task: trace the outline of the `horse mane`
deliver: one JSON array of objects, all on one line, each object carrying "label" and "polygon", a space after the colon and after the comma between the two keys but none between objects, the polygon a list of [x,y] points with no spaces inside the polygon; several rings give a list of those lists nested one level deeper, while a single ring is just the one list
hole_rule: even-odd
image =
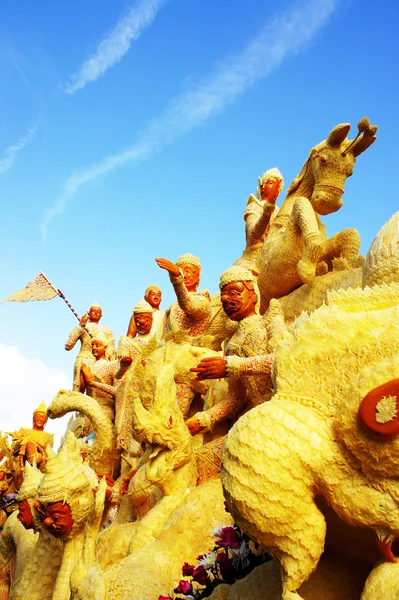
[{"label": "horse mane", "polygon": [[287,191],[287,196],[291,194],[296,191],[302,181],[304,180],[308,173],[311,155],[312,155],[313,149],[312,149],[309,155],[300,172],[294,179],[290,185]]}]

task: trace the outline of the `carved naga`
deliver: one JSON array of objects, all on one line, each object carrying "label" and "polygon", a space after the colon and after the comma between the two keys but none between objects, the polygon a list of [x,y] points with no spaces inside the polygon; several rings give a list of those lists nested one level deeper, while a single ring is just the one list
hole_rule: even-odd
[{"label": "carved naga", "polygon": [[51,419],[59,418],[72,411],[77,411],[89,418],[92,423],[96,436],[95,440],[90,450],[90,456],[89,463],[91,468],[98,473],[112,476],[115,480],[118,477],[120,469],[120,452],[116,447],[116,436],[114,426],[111,420],[104,412],[96,400],[86,395],[72,391],[60,390],[53,400],[48,408],[48,414]]},{"label": "carved naga", "polygon": [[257,260],[259,275],[258,280],[262,303],[261,313],[265,311],[271,299],[284,296],[305,283],[311,283],[316,274],[323,274],[330,270],[334,259],[341,258],[350,261],[357,256],[360,245],[360,236],[356,229],[344,229],[328,239],[325,227],[318,215],[327,215],[341,209],[345,182],[352,173],[356,158],[375,142],[377,126],[371,126],[368,118],[364,117],[358,124],[358,133],[354,140],[346,139],[351,125],[347,123],[338,125],[332,129],[327,139],[313,148],[301,171],[291,184],[279,211],[271,226]]}]

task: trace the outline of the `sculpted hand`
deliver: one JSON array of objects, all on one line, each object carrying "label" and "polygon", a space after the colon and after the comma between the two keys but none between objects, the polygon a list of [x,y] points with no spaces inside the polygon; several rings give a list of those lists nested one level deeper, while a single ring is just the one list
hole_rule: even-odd
[{"label": "sculpted hand", "polygon": [[91,385],[93,382],[93,376],[91,370],[89,366],[85,364],[82,364],[81,367],[81,374],[82,372],[84,378],[87,385]]},{"label": "sculpted hand", "polygon": [[181,275],[179,267],[171,261],[167,259],[163,258],[157,258],[155,259],[159,267],[163,269],[168,271],[171,275],[177,276]]},{"label": "sculpted hand", "polygon": [[281,180],[277,179],[274,184],[272,188],[270,189],[268,194],[267,201],[270,204],[275,204],[276,201],[279,194],[280,181]]},{"label": "sculpted hand", "polygon": [[227,376],[227,363],[225,358],[221,357],[210,357],[202,359],[200,363],[195,367],[191,368],[190,371],[198,373],[197,379],[201,380],[210,379],[216,379],[223,378]]},{"label": "sculpted hand", "polygon": [[125,368],[126,368],[132,364],[133,358],[128,356],[127,356],[120,358],[120,365]]},{"label": "sculpted hand", "polygon": [[85,327],[89,319],[89,316],[86,314],[82,316],[80,320],[80,325],[81,327]]},{"label": "sculpted hand", "polygon": [[193,416],[185,421],[185,423],[188,428],[191,435],[195,435],[201,431],[202,427],[198,421],[195,416]]}]

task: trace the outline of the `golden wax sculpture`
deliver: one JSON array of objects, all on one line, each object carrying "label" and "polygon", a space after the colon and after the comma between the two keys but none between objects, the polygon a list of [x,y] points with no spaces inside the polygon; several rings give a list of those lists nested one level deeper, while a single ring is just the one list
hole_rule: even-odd
[{"label": "golden wax sculpture", "polygon": [[320,217],[337,211],[342,205],[342,198],[346,178],[352,174],[356,158],[375,141],[376,126],[371,126],[366,116],[358,124],[359,133],[353,141],[347,140],[350,124],[341,124],[332,129],[326,140],[313,147],[301,171],[288,188],[287,195],[270,227],[262,248],[257,256],[258,282],[261,294],[262,312],[266,309],[271,299],[285,296],[304,283],[311,283],[317,274],[327,273],[331,269],[332,261],[338,259],[347,264],[359,253],[360,237],[356,229],[346,229],[329,238]]},{"label": "golden wax sculpture", "polygon": [[9,589],[0,588],[3,592],[3,597],[12,600],[52,600],[55,582],[62,558],[62,546],[61,542],[48,533],[46,529],[42,526],[34,507],[37,497],[38,486],[44,475],[28,462],[25,467],[23,483],[18,494],[19,511],[13,512],[7,521],[0,539],[0,577],[3,582],[2,576],[7,566],[11,566],[11,577]]},{"label": "golden wax sculpture", "polygon": [[[63,552],[61,565],[53,585],[52,600],[69,600],[71,592],[71,577],[75,570],[83,567],[83,548],[86,547],[89,555],[101,522],[104,506],[106,482],[104,477],[98,487],[98,478],[92,469],[83,465],[77,441],[71,432],[67,431],[64,443],[58,455],[50,448],[46,450],[47,457],[44,477],[39,485],[37,500],[35,507],[43,525],[53,537],[63,542]],[[39,596],[33,596],[34,600],[39,600]]]},{"label": "golden wax sculpture", "polygon": [[[397,379],[399,374],[399,282],[331,292],[328,306],[323,306],[310,315],[303,315],[296,321],[294,345],[290,348],[278,347],[275,365],[276,375],[276,393],[270,402],[262,404],[243,416],[229,432],[223,457],[221,475],[226,497],[235,520],[250,537],[272,553],[280,562],[282,569],[282,599],[286,600],[303,597],[296,592],[315,569],[323,551],[326,527],[324,517],[314,500],[315,495],[323,496],[343,520],[350,524],[373,529],[386,556],[390,557],[390,544],[399,534],[398,442],[395,435],[385,437],[372,430],[358,409],[367,394]],[[374,408],[376,421],[381,411],[383,423],[396,423],[397,397],[382,391]]]},{"label": "golden wax sculpture", "polygon": [[45,461],[45,449],[48,445],[52,447],[54,438],[53,434],[44,431],[48,418],[46,404],[42,401],[40,405],[33,411],[33,428],[22,428],[8,434],[12,437],[12,441],[8,459],[9,467],[13,473],[14,486],[17,491],[21,487],[26,462],[32,464],[36,464],[43,472]]},{"label": "golden wax sculpture", "polygon": [[[5,594],[9,594],[11,598],[18,597],[21,591],[21,576],[28,567],[30,559],[34,553],[38,535],[34,532],[32,527],[26,529],[21,518],[20,511],[16,510],[8,517],[0,537],[0,597],[3,598]],[[32,499],[36,497],[38,485],[42,477],[42,473],[27,463],[25,470],[25,474],[23,483],[19,491],[18,498],[20,503],[24,501],[28,503],[25,512],[29,515],[33,506]],[[7,577],[3,577],[7,572],[10,567],[10,582]],[[28,520],[32,521],[32,514]]]},{"label": "golden wax sculpture", "polygon": [[[396,600],[399,596],[399,568],[391,548],[399,529],[399,211],[385,224],[375,238],[365,259],[358,255],[360,240],[356,229],[346,229],[329,238],[320,217],[340,209],[345,180],[352,172],[356,158],[375,141],[376,128],[365,118],[359,122],[356,139],[348,140],[349,124],[337,125],[323,142],[314,147],[277,213],[273,207],[283,180],[277,171],[267,172],[260,182],[261,201],[252,196],[246,208],[246,251],[241,259],[250,260],[252,301],[261,299],[261,314],[243,314],[238,325],[226,317],[219,297],[196,293],[200,270],[198,259],[187,253],[175,263],[159,258],[158,265],[169,272],[178,300],[166,317],[169,333],[160,341],[154,336],[134,359],[116,393],[115,423],[89,395],[61,390],[48,408],[51,419],[75,411],[91,420],[96,437],[89,449],[68,431],[58,455],[48,448],[43,462],[44,476],[31,501],[34,527],[39,533],[32,557],[22,568],[16,600],[154,600],[172,593],[181,576],[182,565],[213,549],[212,529],[233,523],[274,557],[232,585],[221,584],[212,594],[211,600]],[[205,433],[213,441],[207,446],[191,425],[220,403],[222,409],[236,378],[250,376],[260,385],[255,407],[241,416],[227,434],[219,479],[217,458],[201,478],[198,465],[213,455],[220,460],[221,430]],[[197,376],[200,361],[221,365],[224,379],[211,381]],[[244,356],[238,341],[254,324],[250,356]],[[240,308],[234,290],[232,284],[228,290],[230,307]],[[37,576],[41,563],[48,565],[42,590]],[[99,474],[116,479],[111,499],[105,476],[99,484]],[[109,526],[110,504],[119,506],[117,516]],[[257,323],[267,332],[263,347]],[[268,395],[260,389],[267,371]],[[204,403],[203,412],[197,412],[198,395]],[[224,512],[224,495],[232,514]],[[224,346],[226,361],[218,351]],[[10,455],[5,443],[3,457]],[[225,418],[226,430],[232,422]]]},{"label": "golden wax sculpture", "polygon": [[92,469],[97,473],[111,476],[115,478],[119,475],[120,465],[120,453],[116,447],[116,437],[114,425],[110,418],[103,410],[101,406],[96,399],[78,392],[72,391],[60,390],[49,406],[48,413],[51,418],[59,418],[69,412],[77,411],[89,419],[92,424],[96,436],[93,444],[90,448],[89,464]]},{"label": "golden wax sculpture", "polygon": [[[127,494],[128,502],[139,507],[156,488],[162,492],[155,504],[138,522],[115,523],[100,533],[104,504],[104,493],[100,486],[94,498],[70,431],[58,456],[50,452],[46,465],[46,472],[37,498],[44,508],[62,500],[70,506],[72,521],[71,529],[64,535],[64,559],[57,579],[53,599],[60,600],[68,598],[68,585],[77,598],[88,600],[109,598],[150,600],[173,586],[185,560],[194,560],[198,554],[209,551],[213,545],[211,531],[221,523],[230,523],[229,515],[225,513],[220,482],[217,478],[195,489],[197,475],[192,440],[177,402],[173,364],[167,362],[160,368],[153,403],[146,409],[137,393],[133,398],[133,432],[137,440],[146,442],[150,451],[145,454],[135,477],[131,480]],[[45,519],[43,524],[51,528],[53,524]],[[54,402],[62,399],[62,393]]]}]

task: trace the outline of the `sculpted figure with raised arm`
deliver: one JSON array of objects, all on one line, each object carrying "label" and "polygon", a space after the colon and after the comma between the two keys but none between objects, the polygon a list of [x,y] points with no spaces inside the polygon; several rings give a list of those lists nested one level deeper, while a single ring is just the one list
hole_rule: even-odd
[{"label": "sculpted figure with raised arm", "polygon": [[184,330],[192,337],[205,333],[209,324],[211,316],[211,304],[209,292],[206,290],[196,292],[200,281],[201,265],[200,260],[191,254],[184,254],[174,263],[164,258],[157,258],[156,261],[159,267],[169,272],[170,280],[176,293],[177,301],[168,308],[165,315],[165,334],[171,331]]},{"label": "sculpted figure with raised arm", "polygon": [[252,272],[257,275],[256,260],[270,227],[271,221],[277,213],[276,202],[278,196],[282,190],[284,185],[284,181],[281,172],[276,167],[266,171],[261,178],[259,176],[256,197],[252,194],[248,198],[244,214],[245,225],[246,245],[241,257],[234,264],[248,269]]},{"label": "sculpted figure with raised arm", "polygon": [[81,345],[74,365],[73,386],[73,391],[79,391],[80,387],[80,369],[83,361],[87,364],[94,363],[94,358],[92,354],[92,338],[95,333],[99,331],[103,332],[108,341],[106,356],[107,359],[112,359],[114,355],[114,335],[109,327],[99,324],[102,317],[102,309],[100,305],[96,303],[90,307],[88,314],[83,315],[80,320],[79,325],[72,330],[64,347],[68,351],[72,350],[80,339]]}]

